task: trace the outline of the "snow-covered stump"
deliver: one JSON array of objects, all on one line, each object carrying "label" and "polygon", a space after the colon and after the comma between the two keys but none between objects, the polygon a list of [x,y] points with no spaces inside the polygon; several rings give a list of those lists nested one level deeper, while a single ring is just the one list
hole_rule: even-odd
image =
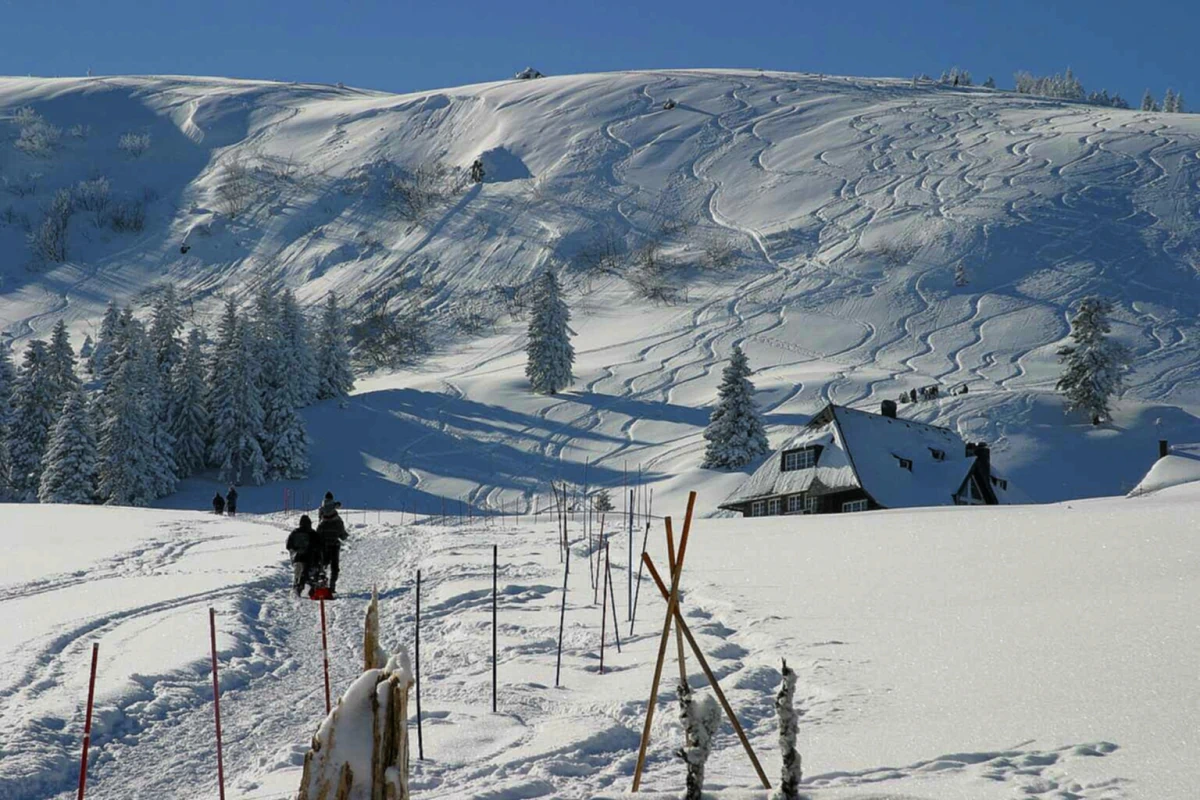
[{"label": "snow-covered stump", "polygon": [[383,668],[386,664],[387,656],[379,643],[379,613],[377,589],[373,586],[371,599],[366,608],[366,616],[364,628],[364,670]]},{"label": "snow-covered stump", "polygon": [[685,745],[676,753],[684,760],[687,769],[685,800],[701,800],[705,765],[711,751],[712,738],[720,721],[720,710],[715,700],[711,695],[706,695],[701,701],[694,701],[692,691],[688,683],[681,683],[678,688],[681,721],[685,735]]},{"label": "snow-covered stump", "polygon": [[391,657],[383,668],[367,670],[353,683],[322,723],[305,758],[298,800],[409,800],[409,780],[408,695],[414,681],[407,653],[403,650]]},{"label": "snow-covered stump", "polygon": [[796,740],[798,725],[796,712],[794,706],[794,696],[797,674],[782,660],[782,682],[775,701],[775,706],[779,722],[779,742],[782,759],[781,781],[779,789],[774,796],[774,800],[797,800],[799,796],[799,785],[802,778],[801,757],[796,748]]}]

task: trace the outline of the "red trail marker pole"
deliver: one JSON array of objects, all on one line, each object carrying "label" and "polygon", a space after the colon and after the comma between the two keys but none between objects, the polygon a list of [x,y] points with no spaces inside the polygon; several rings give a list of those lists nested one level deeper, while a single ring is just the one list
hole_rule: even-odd
[{"label": "red trail marker pole", "polygon": [[95,684],[98,656],[98,643],[93,643],[92,656],[87,705],[86,709],[85,724],[82,753],[77,800],[83,800],[85,792],[86,777],[90,740]]},{"label": "red trail marker pole", "polygon": [[225,796],[224,787],[222,737],[220,717],[218,665],[216,643],[215,616],[215,610],[210,607],[210,631],[214,708],[216,739],[219,794],[220,800],[224,800]]},{"label": "red trail marker pole", "polygon": [[320,613],[323,655],[325,700],[326,711],[327,715],[331,712],[331,703],[328,654],[326,626],[325,601],[322,598],[320,601]]}]

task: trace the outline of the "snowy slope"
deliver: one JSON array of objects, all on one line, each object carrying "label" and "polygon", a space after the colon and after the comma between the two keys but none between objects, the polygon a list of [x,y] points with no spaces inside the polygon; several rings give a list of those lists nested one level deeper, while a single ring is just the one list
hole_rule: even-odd
[{"label": "snowy slope", "polygon": [[[935,800],[1028,797],[1182,800],[1193,795],[1191,744],[1200,697],[1195,679],[1200,561],[1195,531],[1200,495],[1191,485],[1136,499],[1113,498],[1044,506],[944,509],[766,520],[698,520],[691,536],[683,585],[685,614],[773,781],[778,773],[773,698],[781,656],[796,669],[806,797]],[[6,517],[25,530],[54,531],[62,566],[21,542],[8,556],[19,572],[0,589],[0,611],[21,624],[4,628],[0,653],[0,796],[21,800],[73,797],[90,643],[100,641],[100,689],[88,797],[214,797],[211,682],[207,664],[207,607],[219,610],[228,796],[245,800],[284,800],[296,790],[303,751],[323,714],[317,608],[289,596],[281,552],[283,518],[229,519],[179,512],[42,507],[5,507]],[[555,653],[562,576],[552,524],[462,525],[348,511],[352,539],[344,556],[343,598],[330,605],[333,691],[344,692],[361,668],[361,624],[371,585],[379,586],[384,645],[412,645],[414,572],[422,574],[422,702],[426,761],[413,767],[416,796],[453,798],[618,797],[629,788],[664,607],[649,582],[642,584],[633,636],[627,622],[626,534],[619,531],[610,543],[622,651],[607,643],[604,675],[598,674],[601,609],[594,604],[582,527],[574,521],[562,680],[554,689]],[[653,798],[683,787],[670,656],[643,789]],[[765,799],[728,724],[721,725],[706,784],[726,797]],[[499,545],[499,715],[490,714],[491,545]],[[649,548],[660,568],[665,560],[661,522],[654,522]],[[690,682],[704,685],[697,664],[689,657]]]},{"label": "snowy slope", "polygon": [[[954,89],[896,81],[737,71],[657,71],[508,81],[400,96],[323,86],[177,77],[0,80],[0,119],[29,104],[65,133],[52,157],[33,157],[13,147],[18,126],[1,121],[0,176],[20,184],[37,172],[36,192],[3,197],[17,216],[0,226],[0,324],[20,341],[66,316],[82,335],[110,297],[126,298],[163,279],[184,288],[204,321],[221,291],[246,294],[262,280],[289,282],[307,302],[334,288],[350,298],[420,296],[432,315],[451,316],[470,300],[496,318],[496,333],[414,375],[381,381],[350,413],[388,424],[353,432],[354,456],[330,448],[321,478],[360,474],[374,488],[362,504],[388,505],[470,494],[479,503],[528,503],[533,488],[591,458],[610,483],[624,462],[693,485],[705,407],[713,397],[718,362],[740,341],[750,356],[776,441],[827,400],[869,407],[914,386],[967,384],[971,394],[905,411],[993,443],[998,464],[1039,501],[1128,491],[1149,467],[1159,433],[1173,440],[1200,440],[1198,371],[1200,118],[1089,107],[978,89]],[[1116,299],[1118,334],[1137,352],[1137,367],[1115,426],[1097,431],[1067,426],[1050,391],[1070,305],[1093,291]],[[498,313],[494,287],[520,283],[548,263],[566,265],[580,357],[576,392],[549,403],[528,398],[521,389],[521,325]],[[149,198],[145,231],[119,235],[73,219],[69,263],[52,269],[29,270],[19,215],[36,222],[54,189],[104,174],[120,198]],[[462,190],[417,221],[401,220],[356,178],[384,158],[409,169],[437,162],[463,169],[482,154],[489,182]],[[655,308],[615,278],[583,279],[579,257],[601,241],[634,252],[652,238],[680,265],[688,302]],[[219,213],[222,166],[238,158],[257,169],[257,199],[235,220]],[[149,132],[150,151],[133,158],[117,149],[122,132]],[[961,263],[970,284],[956,287],[952,274]],[[489,442],[488,466],[477,457],[479,439]],[[723,250],[730,264],[718,269],[711,253]],[[86,139],[69,135],[74,125],[90,125]],[[717,479],[711,497],[737,482]]]}]

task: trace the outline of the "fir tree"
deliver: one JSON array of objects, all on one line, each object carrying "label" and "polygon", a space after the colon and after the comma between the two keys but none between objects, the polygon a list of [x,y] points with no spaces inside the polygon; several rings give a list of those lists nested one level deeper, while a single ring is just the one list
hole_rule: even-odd
[{"label": "fir tree", "polygon": [[602,514],[613,511],[614,508],[609,491],[606,489],[601,489],[595,493],[593,500],[593,509],[598,513]]},{"label": "fir tree", "polygon": [[183,326],[183,319],[174,287],[168,283],[160,291],[152,306],[149,337],[157,366],[164,377],[169,376],[181,360],[183,353],[183,345],[180,336]]},{"label": "fir tree", "polygon": [[1143,111],[1156,111],[1158,108],[1149,88],[1147,88],[1144,93],[1140,108]]},{"label": "fir tree", "polygon": [[115,301],[110,301],[103,316],[97,340],[87,362],[87,372],[96,377],[100,376],[104,365],[114,349],[120,325],[121,312]]},{"label": "fir tree", "polygon": [[779,744],[782,757],[782,766],[780,786],[773,800],[795,800],[800,797],[799,786],[802,779],[802,759],[796,748],[796,739],[798,727],[796,711],[794,705],[794,695],[797,678],[795,671],[789,668],[785,659],[782,663],[782,681],[775,701],[775,705],[779,726]]},{"label": "fir tree", "polygon": [[9,432],[12,419],[14,388],[16,381],[16,375],[8,347],[0,347],[0,501],[12,500],[12,492],[10,484]]},{"label": "fir tree", "polygon": [[259,366],[254,326],[238,318],[236,305],[232,297],[227,300],[225,310],[219,323],[217,346],[212,358],[209,405],[213,427],[209,462],[220,468],[220,480],[233,484],[240,484],[246,481],[261,484],[265,478],[267,466],[260,443],[264,438]]},{"label": "fir tree", "polygon": [[90,334],[86,334],[79,351],[79,358],[84,364],[86,369],[90,372],[90,367],[91,357],[95,348],[95,344]]},{"label": "fir tree", "polygon": [[1059,349],[1058,354],[1065,369],[1056,387],[1066,398],[1067,411],[1082,411],[1089,415],[1094,426],[1110,418],[1109,400],[1123,389],[1123,374],[1130,361],[1130,355],[1125,346],[1107,336],[1112,329],[1108,319],[1113,309],[1111,301],[1095,296],[1082,301],[1078,310],[1071,320],[1071,336],[1073,344]]},{"label": "fir tree", "polygon": [[21,368],[14,385],[12,417],[8,432],[8,444],[10,467],[9,483],[15,500],[35,501],[40,483],[43,459],[54,422],[55,409],[51,402],[54,389],[47,345],[43,340],[33,340],[25,352]]},{"label": "fir tree", "polygon": [[300,401],[298,383],[295,378],[300,366],[289,336],[284,330],[282,304],[276,303],[270,294],[264,291],[259,293],[256,303],[255,332],[257,339],[257,353],[261,359],[260,384],[263,419],[261,447],[267,466],[267,478],[272,479],[304,477],[308,468],[308,437],[297,408]]},{"label": "fir tree", "polygon": [[1164,97],[1162,108],[1162,112],[1172,113],[1176,113],[1176,107],[1175,94],[1172,88],[1168,88]]},{"label": "fir tree", "polygon": [[570,341],[569,311],[561,296],[561,287],[553,271],[547,269],[537,281],[532,299],[526,351],[528,357],[525,371],[534,392],[553,395],[573,383],[572,367],[574,360],[574,351]]},{"label": "fir tree", "polygon": [[[291,290],[285,290],[280,300],[280,327],[283,340],[283,346],[289,350],[295,362],[294,369],[290,375],[290,390],[296,408],[305,408],[317,400],[317,380],[318,372],[313,343],[305,317]],[[350,377],[350,389],[354,378]]]},{"label": "fir tree", "polygon": [[708,442],[702,468],[737,468],[748,464],[755,458],[770,451],[761,420],[753,402],[754,388],[748,377],[751,373],[747,359],[740,347],[735,345],[729,363],[724,370],[718,393],[718,405],[711,415],[709,424],[703,435]]},{"label": "fir tree", "polygon": [[1182,93],[1182,92],[1176,94],[1175,99],[1175,113],[1185,113],[1184,99]]},{"label": "fir tree", "polygon": [[60,319],[54,328],[48,350],[49,379],[51,383],[50,398],[52,406],[55,410],[61,409],[72,392],[81,385],[75,371],[75,354],[71,345],[65,322]]},{"label": "fir tree", "polygon": [[316,364],[317,384],[316,395],[319,400],[345,398],[353,388],[354,379],[350,364],[350,352],[346,328],[339,308],[336,294],[331,292],[327,297],[320,324],[317,341]]},{"label": "fir tree", "polygon": [[175,443],[175,459],[178,475],[183,478],[194,474],[204,468],[208,434],[211,428],[211,420],[208,412],[204,371],[203,334],[199,329],[192,329],[189,334],[187,345],[172,376],[171,408],[171,430]]},{"label": "fir tree", "polygon": [[60,503],[89,504],[94,501],[96,493],[97,444],[92,428],[92,422],[82,390],[77,386],[71,390],[60,413],[45,455],[38,496],[41,503]]}]

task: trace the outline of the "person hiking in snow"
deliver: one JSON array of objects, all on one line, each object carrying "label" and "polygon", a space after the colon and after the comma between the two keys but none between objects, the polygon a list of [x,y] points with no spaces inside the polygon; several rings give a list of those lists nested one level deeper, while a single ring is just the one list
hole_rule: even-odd
[{"label": "person hiking in snow", "polygon": [[238,493],[234,487],[230,486],[226,495],[225,502],[225,507],[227,515],[232,516],[236,515]]},{"label": "person hiking in snow", "polygon": [[216,515],[222,515],[224,512],[226,504],[225,500],[220,491],[216,492],[212,501],[213,510]]},{"label": "person hiking in snow", "polygon": [[340,502],[335,501],[331,492],[327,492],[319,511],[320,520],[316,530],[323,550],[323,561],[329,571],[329,590],[336,595],[336,586],[340,570],[340,550],[342,542],[348,538],[348,533],[337,509],[341,506]]},{"label": "person hiking in snow", "polygon": [[285,546],[291,557],[294,569],[293,589],[297,597],[301,595],[305,583],[312,585],[314,578],[312,572],[320,567],[322,559],[321,544],[319,536],[312,526],[311,518],[307,515],[301,515],[299,522],[299,526],[290,533]]}]

